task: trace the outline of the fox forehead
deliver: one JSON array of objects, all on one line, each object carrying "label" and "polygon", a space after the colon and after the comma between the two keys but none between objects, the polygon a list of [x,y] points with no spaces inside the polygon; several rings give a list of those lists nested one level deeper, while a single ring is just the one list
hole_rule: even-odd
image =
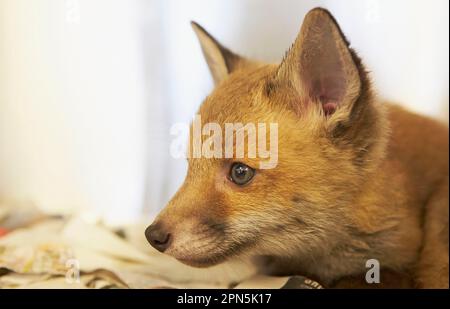
[{"label": "fox forehead", "polygon": [[204,122],[216,122],[220,124],[241,122],[244,123],[267,119],[267,113],[269,108],[267,98],[265,95],[265,89],[268,79],[277,67],[271,65],[261,65],[263,66],[244,68],[231,73],[228,78],[220,83],[204,101],[200,107],[199,112]]},{"label": "fox forehead", "polygon": [[[310,117],[306,114],[300,120],[298,113],[287,107],[288,102],[297,100],[295,94],[291,93],[288,87],[282,91],[272,91],[271,77],[276,73],[277,65],[271,64],[260,64],[252,66],[245,67],[233,72],[224,80],[220,82],[200,106],[198,114],[201,118],[201,126],[210,123],[216,123],[220,125],[223,135],[222,144],[224,148],[226,125],[230,124],[255,125],[262,124],[266,125],[267,137],[270,131],[270,124],[275,123],[277,127],[278,148],[284,150],[277,153],[291,153],[284,148],[297,148],[303,144],[310,142],[315,134],[311,124],[316,119]],[[258,166],[261,161],[259,157],[253,158],[248,158],[248,141],[246,138],[244,144],[244,157],[237,160],[233,158],[203,158],[189,159],[189,165],[191,169],[204,170],[206,166],[223,166],[234,161],[238,161],[253,167]],[[191,124],[190,133],[190,141],[193,142],[193,124]],[[200,138],[202,143],[210,136],[202,134]],[[236,147],[236,139],[233,139],[233,147]],[[247,137],[247,131],[243,134]]]}]

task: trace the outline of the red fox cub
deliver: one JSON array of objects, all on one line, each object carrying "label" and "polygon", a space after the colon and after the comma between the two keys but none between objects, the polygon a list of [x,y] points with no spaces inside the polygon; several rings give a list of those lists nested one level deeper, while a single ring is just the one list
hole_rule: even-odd
[{"label": "red fox cub", "polygon": [[[202,104],[198,113],[203,123],[212,123],[224,128],[229,124],[277,124],[276,134],[267,141],[257,141],[258,147],[275,143],[270,155],[277,157],[269,168],[261,168],[261,163],[269,160],[248,150],[255,139],[247,126],[236,129],[230,138],[214,139],[218,147],[238,146],[237,133],[244,131],[244,155],[238,156],[238,151],[216,150],[212,156],[195,156],[196,145],[190,145],[188,153],[188,172],[184,184],[146,232],[146,237],[155,248],[189,265],[200,267],[212,266],[234,258],[250,259],[259,265],[262,272],[274,274],[305,275],[329,287],[345,287],[378,286],[366,282],[367,260],[376,260],[380,268],[381,278],[379,286],[400,287],[449,288],[448,175],[448,128],[430,119],[411,113],[396,106],[377,101],[364,65],[349,44],[332,15],[326,10],[318,8],[307,13],[298,36],[280,64],[266,64],[241,57],[223,46],[196,23],[192,23],[215,82],[215,88]],[[211,142],[211,138],[201,134],[201,142]],[[196,131],[191,128],[191,140]]]}]

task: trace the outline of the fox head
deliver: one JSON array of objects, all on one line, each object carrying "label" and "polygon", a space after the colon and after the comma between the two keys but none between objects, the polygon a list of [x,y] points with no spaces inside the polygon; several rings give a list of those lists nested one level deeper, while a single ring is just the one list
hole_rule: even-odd
[{"label": "fox head", "polygon": [[280,64],[266,64],[239,56],[223,46],[200,26],[192,23],[215,83],[215,88],[198,109],[203,122],[224,123],[278,123],[277,164],[272,168],[260,169],[261,157],[249,157],[247,149],[243,158],[188,158],[188,174],[183,185],[146,231],[146,237],[154,247],[189,265],[203,267],[215,265],[233,257],[277,257],[301,259],[313,259],[349,241],[349,234],[356,229],[358,212],[354,205],[355,199],[366,178],[378,163],[384,152],[385,128],[382,111],[375,103],[367,74],[359,58],[351,48],[335,20],[328,11],[318,8],[309,12],[306,16],[298,36]]}]

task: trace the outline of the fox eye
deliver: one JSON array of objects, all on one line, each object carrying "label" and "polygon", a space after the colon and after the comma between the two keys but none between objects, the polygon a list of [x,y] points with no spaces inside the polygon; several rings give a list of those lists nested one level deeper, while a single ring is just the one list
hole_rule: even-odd
[{"label": "fox eye", "polygon": [[243,185],[249,182],[253,177],[255,173],[254,169],[242,163],[234,163],[231,168],[230,173],[230,180],[238,185]]}]

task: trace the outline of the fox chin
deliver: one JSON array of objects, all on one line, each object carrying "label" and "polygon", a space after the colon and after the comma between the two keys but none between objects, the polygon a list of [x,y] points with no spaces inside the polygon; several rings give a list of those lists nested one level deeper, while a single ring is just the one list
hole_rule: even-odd
[{"label": "fox chin", "polygon": [[[298,36],[280,64],[267,64],[242,57],[223,46],[200,26],[192,23],[216,86],[200,107],[198,113],[205,123],[213,123],[225,128],[226,124],[277,124],[276,140],[256,141],[248,125],[235,130],[231,138],[214,139],[207,135],[212,127],[202,131],[202,145],[218,144],[244,148],[243,156],[234,150],[225,155],[220,150],[211,156],[192,156],[196,145],[190,145],[188,152],[188,172],[183,185],[146,231],[145,235],[152,246],[186,264],[197,267],[208,267],[239,257],[251,259],[261,272],[278,275],[305,275],[329,287],[394,287],[449,288],[448,173],[448,127],[433,120],[407,111],[393,104],[377,100],[364,64],[348,42],[333,16],[325,9],[315,8],[306,15]],[[261,168],[264,157],[249,150],[253,144],[265,145],[276,142],[277,164],[271,168]],[[365,280],[367,260],[375,260],[379,263],[382,280],[379,285],[369,285]],[[237,136],[241,131],[243,138],[239,142]],[[191,141],[195,132],[191,127]]]}]

